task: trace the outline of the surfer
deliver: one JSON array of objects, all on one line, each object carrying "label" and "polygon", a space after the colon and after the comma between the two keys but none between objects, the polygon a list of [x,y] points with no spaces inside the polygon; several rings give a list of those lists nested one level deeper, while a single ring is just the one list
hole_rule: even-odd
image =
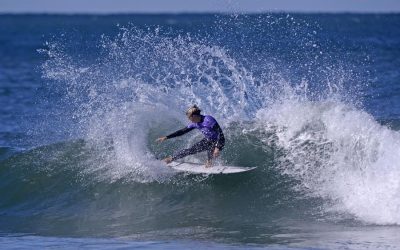
[{"label": "surfer", "polygon": [[191,147],[180,151],[171,156],[164,159],[167,164],[178,159],[194,154],[205,151],[207,151],[208,158],[206,163],[206,167],[211,167],[213,159],[219,156],[221,150],[223,149],[225,141],[224,135],[221,128],[217,122],[212,116],[208,115],[201,115],[201,110],[195,105],[187,110],[186,114],[188,118],[191,122],[185,127],[169,135],[161,137],[156,140],[158,142],[162,142],[169,139],[183,135],[187,133],[196,128],[200,130],[205,137],[200,141],[196,143]]}]

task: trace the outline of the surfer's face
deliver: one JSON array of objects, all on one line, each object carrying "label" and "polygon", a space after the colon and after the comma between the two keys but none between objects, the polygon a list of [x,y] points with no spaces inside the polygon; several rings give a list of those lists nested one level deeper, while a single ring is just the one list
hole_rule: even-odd
[{"label": "surfer's face", "polygon": [[201,121],[201,116],[199,115],[193,115],[193,114],[189,116],[188,115],[188,119],[193,122],[197,123]]}]

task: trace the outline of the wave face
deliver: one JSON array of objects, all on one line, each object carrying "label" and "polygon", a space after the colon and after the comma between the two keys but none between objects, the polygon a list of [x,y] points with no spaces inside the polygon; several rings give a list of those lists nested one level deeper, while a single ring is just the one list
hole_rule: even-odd
[{"label": "wave face", "polygon": [[[275,233],[294,221],[331,221],[341,223],[399,225],[400,133],[380,124],[362,108],[360,99],[363,79],[345,59],[329,53],[328,46],[318,35],[319,27],[289,17],[267,17],[253,19],[244,17],[221,18],[214,24],[217,28],[202,34],[179,34],[156,27],[145,28],[132,25],[122,26],[116,36],[103,36],[95,41],[95,53],[74,51],[75,42],[55,38],[39,51],[48,57],[42,66],[43,78],[48,81],[55,108],[50,110],[55,116],[61,112],[65,138],[1,160],[1,201],[2,225],[16,231],[38,232],[44,234],[149,237],[186,236],[190,238],[222,237],[246,240],[249,235],[261,235],[266,230]],[[172,172],[157,160],[202,138],[196,133],[157,146],[153,140],[186,125],[184,110],[195,102],[205,113],[214,115],[223,128],[228,142],[219,162],[247,166],[257,166],[257,171],[235,176],[191,176]],[[56,123],[46,119],[36,125],[49,127]],[[241,22],[254,25],[243,33]],[[235,34],[245,45],[230,40]],[[195,161],[204,160],[204,154],[189,159]],[[0,159],[9,151],[4,148]],[[252,43],[246,43],[246,38],[251,38]],[[266,36],[273,31],[274,37]]]}]

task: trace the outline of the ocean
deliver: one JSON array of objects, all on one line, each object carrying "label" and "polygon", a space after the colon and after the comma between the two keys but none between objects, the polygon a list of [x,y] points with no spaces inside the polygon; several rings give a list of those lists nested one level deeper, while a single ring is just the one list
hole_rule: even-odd
[{"label": "ocean", "polygon": [[[0,15],[0,249],[329,249],[400,249],[400,14],[276,14],[211,14],[53,15]],[[226,145],[216,163],[258,168],[247,173],[230,175],[194,175],[174,172],[158,160],[203,138],[198,131],[157,144],[154,140],[182,128],[188,123],[185,112],[193,103],[217,119],[225,134]],[[185,160],[200,162],[206,159],[206,154],[198,154]]]}]

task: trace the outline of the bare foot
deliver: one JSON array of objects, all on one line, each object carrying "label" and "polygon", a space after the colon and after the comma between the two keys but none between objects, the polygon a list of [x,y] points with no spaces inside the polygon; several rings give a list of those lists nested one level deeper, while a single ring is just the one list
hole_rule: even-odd
[{"label": "bare foot", "polygon": [[212,167],[212,161],[207,160],[206,164],[205,165],[206,168],[208,168]]},{"label": "bare foot", "polygon": [[168,157],[162,160],[166,163],[167,164],[168,164],[172,162],[173,161],[171,156]]}]

